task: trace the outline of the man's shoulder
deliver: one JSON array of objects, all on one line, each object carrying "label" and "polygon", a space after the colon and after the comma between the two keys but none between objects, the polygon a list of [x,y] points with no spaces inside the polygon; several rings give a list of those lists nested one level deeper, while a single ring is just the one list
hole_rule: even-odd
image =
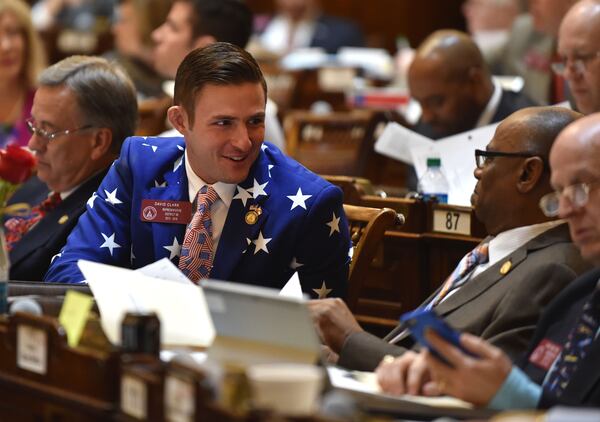
[{"label": "man's shoulder", "polygon": [[517,92],[510,90],[503,89],[497,111],[493,119],[496,122],[502,120],[511,114],[521,109],[538,105],[525,94],[522,92]]},{"label": "man's shoulder", "polygon": [[263,152],[257,166],[266,167],[267,171],[274,182],[274,186],[282,187],[287,189],[292,185],[299,185],[295,188],[306,186],[307,189],[318,190],[333,186],[333,185],[292,158],[282,153],[277,147],[270,143],[265,142],[262,147]]}]

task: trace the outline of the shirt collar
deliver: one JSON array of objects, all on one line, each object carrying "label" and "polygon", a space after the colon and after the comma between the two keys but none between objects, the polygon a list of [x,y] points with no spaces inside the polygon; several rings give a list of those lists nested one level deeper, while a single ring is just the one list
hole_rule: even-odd
[{"label": "shirt collar", "polygon": [[[188,186],[190,202],[192,202],[200,188],[208,184],[200,178],[193,170],[189,162],[187,152],[184,153],[185,159],[185,167],[188,180]],[[229,184],[221,182],[217,182],[212,185],[220,198],[229,209],[235,192],[236,184]]]},{"label": "shirt collar", "polygon": [[490,265],[505,257],[519,248],[529,241],[543,233],[561,224],[565,224],[565,220],[560,219],[548,222],[537,224],[519,227],[505,231],[499,234],[492,239],[489,244],[489,259]]},{"label": "shirt collar", "polygon": [[494,90],[485,108],[481,114],[479,118],[475,127],[477,128],[485,126],[491,124],[494,116],[497,112],[502,94],[502,89],[499,83],[492,78],[492,82],[494,87]]}]

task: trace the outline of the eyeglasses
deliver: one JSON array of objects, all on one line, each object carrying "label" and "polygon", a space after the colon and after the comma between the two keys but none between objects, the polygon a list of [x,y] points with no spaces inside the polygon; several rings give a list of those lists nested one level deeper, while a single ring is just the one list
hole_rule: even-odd
[{"label": "eyeglasses", "polygon": [[91,125],[85,125],[81,127],[74,129],[69,129],[61,131],[49,132],[36,126],[32,117],[26,120],[27,126],[31,134],[34,134],[40,137],[49,142],[60,136],[68,135],[84,130],[89,129],[94,127]]},{"label": "eyeglasses", "polygon": [[554,217],[558,216],[559,212],[560,199],[562,195],[568,200],[572,207],[579,209],[585,206],[588,202],[589,198],[589,194],[593,186],[600,184],[600,182],[595,182],[593,183],[580,183],[568,186],[561,190],[550,193],[545,195],[540,199],[539,204],[541,211],[548,217]]},{"label": "eyeglasses", "polygon": [[491,151],[475,149],[475,159],[477,168],[482,169],[485,165],[489,163],[490,159],[494,157],[521,157],[525,158],[534,157],[539,157],[539,155],[527,152],[511,152]]},{"label": "eyeglasses", "polygon": [[564,76],[568,65],[568,61],[570,60],[573,70],[579,74],[583,73],[586,69],[587,64],[592,60],[600,56],[600,51],[596,51],[598,52],[587,54],[582,54],[575,56],[571,58],[563,57],[558,61],[552,63],[551,68],[556,75]]}]

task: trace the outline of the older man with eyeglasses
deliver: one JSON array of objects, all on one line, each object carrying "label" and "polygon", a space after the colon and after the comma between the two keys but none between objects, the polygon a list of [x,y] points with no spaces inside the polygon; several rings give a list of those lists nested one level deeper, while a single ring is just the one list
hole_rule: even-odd
[{"label": "older man with eyeglasses", "polygon": [[465,348],[477,357],[468,356],[430,332],[428,337],[432,344],[452,366],[445,365],[428,353],[423,353],[428,382],[422,390],[428,395],[441,393],[455,396],[478,405],[501,409],[530,408],[546,408],[556,405],[581,406],[600,406],[600,304],[600,203],[600,114],[596,113],[578,120],[561,132],[550,153],[551,183],[555,191],[544,196],[540,202],[541,209],[547,216],[558,216],[568,221],[572,239],[584,258],[593,263],[596,268],[576,279],[544,310],[524,359],[515,366],[501,350],[478,338],[467,334],[462,335],[460,341]]},{"label": "older man with eyeglasses", "polygon": [[563,77],[568,83],[569,89],[577,109],[584,114],[589,114],[600,111],[600,55],[600,0],[583,0],[576,3],[567,13],[561,23],[558,38],[558,55],[560,59],[552,64],[552,70],[558,75]]},{"label": "older man with eyeglasses", "polygon": [[[572,243],[565,222],[546,217],[538,207],[539,200],[551,191],[549,169],[547,159],[551,145],[560,131],[581,115],[573,111],[557,107],[535,107],[521,110],[511,115],[501,123],[486,150],[477,152],[477,166],[474,175],[478,181],[472,196],[472,202],[477,216],[484,224],[490,236],[460,262],[457,268],[421,306],[431,308],[457,329],[482,336],[514,358],[524,352],[543,307],[579,274],[588,268]],[[310,306],[325,344],[338,354],[340,365],[356,369],[373,370],[385,355],[401,356],[398,370],[390,373],[395,392],[418,392],[418,381],[422,362],[416,360],[417,354],[410,350],[416,346],[409,335],[400,325],[382,340],[363,331],[340,300],[313,301]]]},{"label": "older man with eyeglasses", "polygon": [[34,98],[31,118],[26,121],[32,135],[28,145],[38,158],[37,177],[26,183],[12,198],[12,202],[28,202],[33,206],[30,215],[10,218],[5,223],[5,232],[11,261],[10,276],[12,280],[41,281],[54,256],[66,242],[66,238],[84,211],[87,202],[97,189],[107,170],[119,153],[123,140],[134,133],[137,117],[137,106],[135,90],[131,81],[125,73],[104,59],[93,57],[74,56],[66,59],[48,68],[40,75],[39,86]]}]

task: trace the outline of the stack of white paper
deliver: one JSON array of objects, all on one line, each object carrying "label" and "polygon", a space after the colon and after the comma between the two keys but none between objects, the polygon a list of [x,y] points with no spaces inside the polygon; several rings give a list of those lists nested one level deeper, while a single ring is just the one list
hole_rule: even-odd
[{"label": "stack of white paper", "polygon": [[[81,260],[78,265],[91,289],[101,314],[102,327],[110,341],[116,345],[120,345],[121,333],[121,322],[127,312],[156,312],[161,322],[161,344],[171,346],[184,346],[207,347],[211,345],[214,338],[215,332],[202,289],[183,277],[176,275],[180,272],[169,262],[160,261],[152,265],[155,276],[147,275],[142,272]],[[143,272],[150,272],[146,266]]]}]

